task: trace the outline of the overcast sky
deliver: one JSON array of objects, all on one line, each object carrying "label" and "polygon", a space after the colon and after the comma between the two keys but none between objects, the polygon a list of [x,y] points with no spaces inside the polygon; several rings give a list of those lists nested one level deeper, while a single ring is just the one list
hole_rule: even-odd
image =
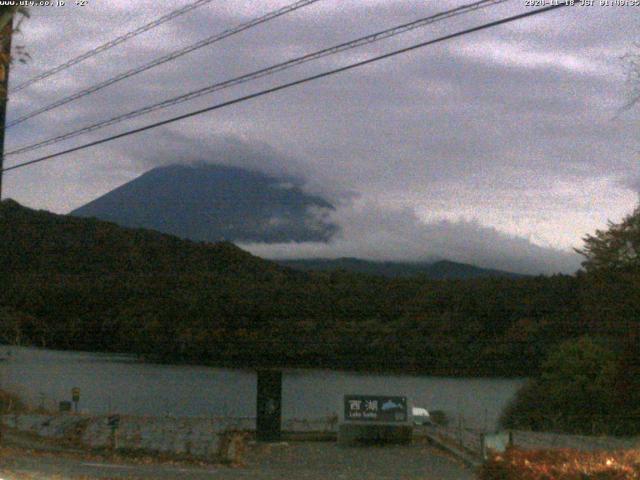
[{"label": "overcast sky", "polygon": [[[620,111],[630,97],[623,55],[638,50],[640,7],[603,7],[596,5],[565,8],[456,39],[70,155],[4,174],[4,194],[28,206],[65,214],[156,166],[181,162],[206,161],[247,166],[275,174],[286,173],[306,178],[308,190],[328,196],[337,206],[333,219],[342,226],[341,236],[327,245],[244,246],[263,256],[355,256],[365,258],[414,260],[437,257],[532,273],[573,272],[580,264],[572,249],[581,245],[581,237],[620,219],[637,205],[640,182],[640,107]],[[467,3],[463,1],[357,0],[324,0],[190,54],[12,128],[6,133],[8,150],[136,108],[369,33]],[[9,120],[152,59],[290,3],[286,0],[218,0],[10,96]],[[65,7],[35,7],[14,42],[26,46],[32,60],[12,68],[10,82],[14,85],[189,2],[90,0],[83,8],[68,0]],[[529,9],[523,0],[515,0],[309,64],[21,156],[7,157],[5,166],[325,70]]]}]

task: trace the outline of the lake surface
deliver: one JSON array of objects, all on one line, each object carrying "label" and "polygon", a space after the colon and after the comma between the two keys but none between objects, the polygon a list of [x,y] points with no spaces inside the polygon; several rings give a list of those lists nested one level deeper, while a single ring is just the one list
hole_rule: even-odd
[{"label": "lake surface", "polygon": [[[21,395],[34,406],[42,405],[55,410],[60,400],[71,400],[71,388],[78,387],[81,391],[79,409],[84,412],[101,414],[111,412],[136,415],[211,416],[254,417],[256,409],[256,375],[253,370],[191,366],[178,366],[141,363],[131,356],[0,346],[0,371],[0,387]],[[406,395],[412,404],[432,410],[443,410],[452,418],[463,417],[466,426],[493,429],[499,414],[524,380],[514,379],[454,378],[389,374],[370,374],[318,369],[283,369],[283,418],[314,419],[338,412],[343,394]]]}]

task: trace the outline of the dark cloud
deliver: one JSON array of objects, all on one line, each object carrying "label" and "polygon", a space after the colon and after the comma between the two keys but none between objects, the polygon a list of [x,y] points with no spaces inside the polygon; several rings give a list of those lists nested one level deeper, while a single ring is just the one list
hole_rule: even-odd
[{"label": "dark cloud", "polygon": [[153,143],[133,142],[122,147],[122,156],[126,154],[136,159],[136,163],[141,164],[144,170],[171,164],[198,164],[203,163],[235,166],[281,178],[286,182],[290,182],[313,194],[320,194],[336,205],[354,198],[356,192],[350,191],[338,181],[337,182],[320,170],[314,170],[312,165],[308,165],[275,149],[267,143],[239,137],[231,134],[201,133],[172,131],[167,129],[162,136],[156,137]]}]

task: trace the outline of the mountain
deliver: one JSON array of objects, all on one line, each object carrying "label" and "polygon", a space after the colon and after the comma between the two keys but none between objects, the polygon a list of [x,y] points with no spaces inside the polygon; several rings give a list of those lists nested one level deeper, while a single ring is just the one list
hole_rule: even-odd
[{"label": "mountain", "polygon": [[288,260],[277,260],[276,262],[284,266],[303,271],[335,271],[342,270],[357,273],[363,273],[388,277],[406,277],[419,275],[429,279],[439,280],[444,279],[465,279],[499,277],[514,278],[523,277],[524,275],[498,270],[480,268],[472,265],[444,260],[433,262],[380,262],[363,260],[355,258],[340,258],[336,259],[310,259]]},{"label": "mountain", "polygon": [[231,243],[223,242],[212,244],[199,243],[152,231],[124,228],[112,223],[93,219],[86,219],[29,209],[12,200],[3,200],[0,204],[0,271],[6,274],[36,274],[40,276],[82,275],[97,276],[113,275],[117,276],[159,274],[177,275],[212,274],[228,276],[239,275],[265,276],[283,274],[287,269],[254,256]]},{"label": "mountain", "polygon": [[174,165],[156,168],[73,211],[71,215],[82,217],[92,217],[113,222],[125,227],[146,228],[198,241],[266,242],[271,243],[294,241],[327,241],[337,230],[337,226],[325,219],[334,206],[322,197],[307,194],[290,178],[272,176],[240,168],[218,165],[199,164],[190,166]]}]

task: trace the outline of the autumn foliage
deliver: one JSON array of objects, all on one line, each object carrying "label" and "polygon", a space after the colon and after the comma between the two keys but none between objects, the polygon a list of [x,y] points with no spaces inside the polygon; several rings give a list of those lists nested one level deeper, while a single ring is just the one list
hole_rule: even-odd
[{"label": "autumn foliage", "polygon": [[526,451],[515,449],[510,449],[504,454],[496,454],[482,466],[479,475],[480,480],[609,480],[629,480],[640,479],[640,451],[602,452],[584,452],[567,449]]}]

